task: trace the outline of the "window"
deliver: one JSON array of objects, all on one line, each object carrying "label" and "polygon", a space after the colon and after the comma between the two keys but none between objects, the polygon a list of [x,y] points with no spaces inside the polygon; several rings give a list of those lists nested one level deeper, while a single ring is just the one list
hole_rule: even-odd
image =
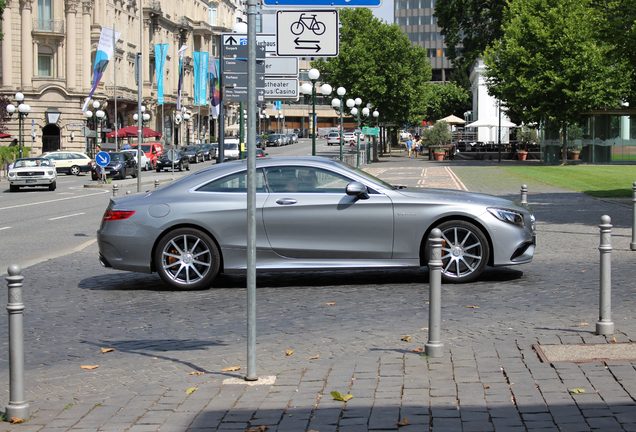
[{"label": "window", "polygon": [[275,167],[266,169],[267,182],[270,192],[275,193],[297,192],[308,193],[337,193],[341,194],[345,193],[346,186],[351,180],[343,176],[326,170],[309,167]]},{"label": "window", "polygon": [[52,4],[51,6],[52,0],[38,0],[38,28],[44,30],[52,31]]},{"label": "window", "polygon": [[40,51],[38,53],[37,63],[38,67],[37,68],[37,75],[40,77],[53,77],[53,55],[54,54]]},{"label": "window", "polygon": [[[213,192],[236,193],[247,193],[247,175],[246,170],[238,173],[235,173],[208,183],[198,188],[197,191],[202,192]],[[262,170],[257,170],[256,185],[256,192],[266,192],[264,178]]]},{"label": "window", "polygon": [[210,5],[208,9],[208,23],[212,26],[217,26],[217,9],[216,5]]}]

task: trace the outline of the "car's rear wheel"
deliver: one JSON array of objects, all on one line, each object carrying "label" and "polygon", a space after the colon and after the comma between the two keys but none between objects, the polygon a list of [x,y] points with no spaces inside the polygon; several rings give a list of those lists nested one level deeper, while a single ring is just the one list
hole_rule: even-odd
[{"label": "car's rear wheel", "polygon": [[220,254],[215,243],[206,233],[194,228],[181,228],[170,232],[163,236],[156,247],[154,259],[157,272],[164,282],[178,289],[189,290],[209,288],[219,272],[220,264]]},{"label": "car's rear wheel", "polygon": [[[487,239],[482,230],[470,222],[459,220],[451,220],[437,226],[442,232],[442,278],[445,282],[456,283],[463,283],[472,281],[479,277],[484,270],[489,260],[490,254],[490,247]],[[430,246],[427,240],[424,266],[428,264],[430,256]]]},{"label": "car's rear wheel", "polygon": [[78,176],[81,174],[81,170],[79,166],[73,165],[72,167],[71,165],[70,171],[69,169],[70,174]]}]

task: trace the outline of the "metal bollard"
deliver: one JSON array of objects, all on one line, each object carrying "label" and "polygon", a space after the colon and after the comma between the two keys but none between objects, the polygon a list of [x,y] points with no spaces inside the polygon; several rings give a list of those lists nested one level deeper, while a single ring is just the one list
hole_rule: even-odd
[{"label": "metal bollard", "polygon": [[527,196],[528,190],[528,189],[527,185],[523,184],[521,187],[521,205],[528,204]]},{"label": "metal bollard", "polygon": [[601,217],[600,232],[600,243],[599,247],[600,255],[600,284],[599,307],[599,320],[596,324],[596,334],[601,335],[610,335],[614,333],[614,324],[611,319],[611,253],[612,249],[611,242],[611,230],[612,228],[610,216],[605,215]]},{"label": "metal bollard", "polygon": [[8,276],[6,277],[8,290],[8,299],[7,310],[9,314],[9,353],[10,361],[9,365],[10,373],[10,385],[9,402],[5,409],[6,419],[10,421],[13,417],[21,419],[25,419],[29,417],[29,404],[25,401],[24,386],[24,348],[23,325],[23,317],[24,305],[22,301],[22,283],[24,278],[21,274],[21,268],[17,265],[13,264],[8,267]]},{"label": "metal bollard", "polygon": [[155,189],[158,188],[159,184],[159,180],[157,179],[155,179],[154,182],[154,187]]},{"label": "metal bollard", "polygon": [[119,188],[117,184],[113,184],[112,189],[112,194],[114,198],[117,195],[118,189]]},{"label": "metal bollard", "polygon": [[429,271],[429,322],[428,341],[425,345],[425,353],[431,357],[443,357],[443,345],[440,340],[441,326],[441,274],[442,262],[441,258],[442,238],[442,232],[436,228],[431,231],[429,239],[431,249],[430,258],[428,263]]},{"label": "metal bollard", "polygon": [[632,188],[632,196],[633,210],[632,233],[632,240],[630,244],[630,248],[632,251],[636,251],[636,182],[634,182]]}]

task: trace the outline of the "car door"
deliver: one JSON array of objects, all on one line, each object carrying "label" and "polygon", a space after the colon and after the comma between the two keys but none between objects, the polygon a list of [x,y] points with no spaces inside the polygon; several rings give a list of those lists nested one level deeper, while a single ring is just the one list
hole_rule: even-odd
[{"label": "car door", "polygon": [[390,198],[383,194],[371,190],[368,199],[361,199],[345,194],[346,185],[353,180],[337,172],[315,167],[297,166],[279,166],[266,168],[265,173],[269,194],[264,204],[263,215],[265,230],[272,249],[279,255],[290,258],[345,260],[376,259],[387,259],[392,256],[393,238],[393,206]]}]

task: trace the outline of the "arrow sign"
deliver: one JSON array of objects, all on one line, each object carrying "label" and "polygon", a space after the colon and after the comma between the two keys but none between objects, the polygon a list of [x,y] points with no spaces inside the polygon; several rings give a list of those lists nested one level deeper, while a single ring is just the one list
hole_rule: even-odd
[{"label": "arrow sign", "polygon": [[309,55],[319,57],[332,57],[338,55],[339,47],[339,23],[337,10],[299,10],[297,11],[277,11],[277,29],[276,52],[278,56],[304,56]]},{"label": "arrow sign", "polygon": [[97,164],[101,167],[106,167],[110,162],[111,158],[109,153],[103,151],[99,151],[96,155],[95,159]]},{"label": "arrow sign", "polygon": [[238,43],[237,39],[230,35],[230,36],[225,39],[225,45],[234,46],[232,45],[237,45]]}]

